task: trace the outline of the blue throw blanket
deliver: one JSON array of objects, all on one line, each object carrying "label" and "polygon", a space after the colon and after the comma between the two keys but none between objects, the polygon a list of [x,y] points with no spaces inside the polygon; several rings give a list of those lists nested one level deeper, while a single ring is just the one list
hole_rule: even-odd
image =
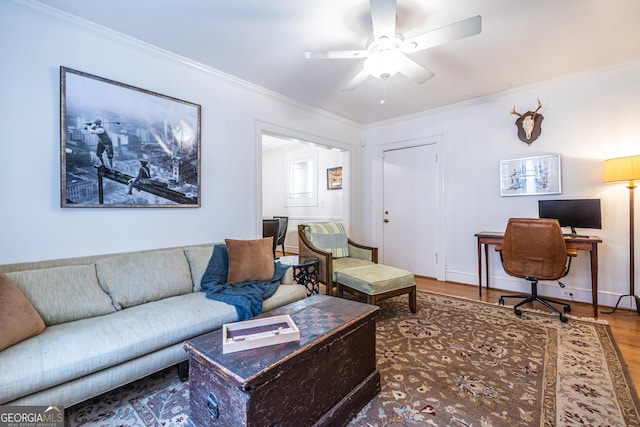
[{"label": "blue throw blanket", "polygon": [[215,245],[207,267],[201,281],[202,291],[206,292],[207,298],[227,303],[235,306],[239,321],[245,320],[261,313],[263,300],[273,295],[277,289],[281,278],[289,267],[275,261],[275,273],[273,279],[268,282],[253,281],[236,284],[227,284],[229,261],[226,245]]}]

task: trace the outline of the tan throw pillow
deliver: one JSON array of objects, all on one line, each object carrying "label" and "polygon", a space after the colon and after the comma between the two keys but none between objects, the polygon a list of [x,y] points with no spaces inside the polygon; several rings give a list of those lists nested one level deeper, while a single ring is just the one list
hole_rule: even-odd
[{"label": "tan throw pillow", "polygon": [[0,329],[2,332],[0,335],[0,351],[10,346],[42,332],[45,328],[45,323],[38,313],[17,287],[4,273],[0,272]]},{"label": "tan throw pillow", "polygon": [[239,240],[225,239],[229,260],[229,265],[227,279],[227,283],[240,283],[252,281],[272,281],[275,271],[272,247],[273,243],[273,237],[253,240]]}]

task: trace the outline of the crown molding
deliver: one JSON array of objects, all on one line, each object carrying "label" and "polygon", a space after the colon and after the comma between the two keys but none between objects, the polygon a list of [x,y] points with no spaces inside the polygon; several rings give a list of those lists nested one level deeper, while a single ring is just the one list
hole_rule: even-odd
[{"label": "crown molding", "polygon": [[562,86],[573,84],[582,81],[601,77],[611,75],[636,69],[640,69],[640,60],[636,59],[620,63],[556,77],[550,79],[497,91],[480,97],[460,102],[439,107],[381,121],[364,125],[362,128],[366,130],[420,118],[431,115],[448,112],[462,108],[484,103],[490,98],[497,96],[507,96],[523,94],[536,91],[547,90]]},{"label": "crown molding", "polygon": [[241,88],[292,106],[299,108],[358,129],[362,129],[362,125],[354,121],[327,111],[304,103],[241,79],[196,61],[106,27],[34,0],[0,0],[0,4],[11,6],[29,13],[55,19],[79,27],[85,31],[94,33],[103,37],[160,57],[177,62],[210,75]]}]

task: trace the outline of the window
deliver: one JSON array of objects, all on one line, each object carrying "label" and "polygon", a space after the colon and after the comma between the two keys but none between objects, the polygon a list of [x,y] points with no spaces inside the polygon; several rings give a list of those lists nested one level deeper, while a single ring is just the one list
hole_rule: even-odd
[{"label": "window", "polygon": [[304,157],[291,158],[287,163],[287,177],[286,194],[287,198],[286,203],[289,206],[317,206],[317,156],[310,154]]},{"label": "window", "polygon": [[313,181],[312,177],[313,167],[313,163],[311,159],[307,159],[299,162],[291,162],[289,174],[290,180],[290,192],[288,196],[289,199],[307,199],[313,197]]}]

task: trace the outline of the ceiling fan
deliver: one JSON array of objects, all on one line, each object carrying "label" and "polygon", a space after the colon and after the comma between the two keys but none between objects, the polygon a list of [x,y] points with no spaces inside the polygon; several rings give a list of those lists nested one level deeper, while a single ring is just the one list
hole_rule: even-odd
[{"label": "ceiling fan", "polygon": [[371,15],[373,30],[373,37],[368,41],[364,50],[347,50],[337,51],[303,52],[303,57],[307,59],[354,59],[365,58],[362,70],[344,87],[343,91],[353,90],[370,75],[385,80],[399,72],[417,83],[421,84],[434,77],[434,73],[406,56],[409,54],[456,40],[479,34],[482,28],[481,16],[474,16],[405,40],[402,34],[396,33],[396,20],[397,0],[370,0]]}]

